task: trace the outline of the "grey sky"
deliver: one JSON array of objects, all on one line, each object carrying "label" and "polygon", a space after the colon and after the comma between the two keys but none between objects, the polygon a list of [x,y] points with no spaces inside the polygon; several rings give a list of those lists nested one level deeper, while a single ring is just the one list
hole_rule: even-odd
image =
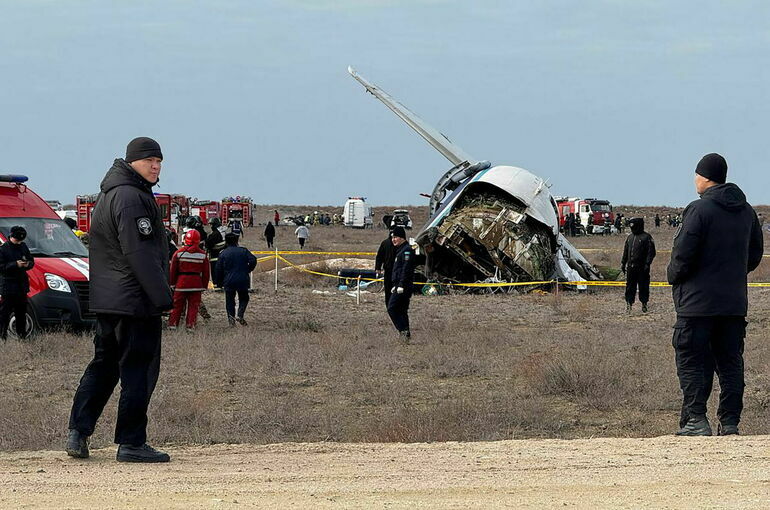
[{"label": "grey sky", "polygon": [[684,205],[695,197],[692,184],[693,167],[704,153],[718,151],[728,159],[731,179],[743,187],[752,203],[770,203],[770,146],[765,140],[770,127],[770,1],[682,2],[629,0],[579,1],[296,0],[138,1],[0,0],[0,131],[0,173],[27,173],[36,192],[69,203],[77,193],[95,192],[105,171],[133,136],[152,136],[162,144],[165,158],[160,190],[219,200],[223,195],[251,195],[259,203],[342,204],[348,195],[365,195],[375,204],[419,204],[450,164],[346,74],[350,64],[477,158],[524,167],[550,180],[553,193],[607,198],[616,203]]}]

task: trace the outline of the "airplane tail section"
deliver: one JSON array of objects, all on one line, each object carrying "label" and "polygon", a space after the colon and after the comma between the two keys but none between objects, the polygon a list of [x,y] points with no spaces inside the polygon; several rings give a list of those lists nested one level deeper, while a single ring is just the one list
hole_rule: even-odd
[{"label": "airplane tail section", "polygon": [[477,162],[440,132],[426,123],[402,104],[358,74],[352,67],[348,67],[349,74],[360,83],[373,95],[382,102],[408,125],[452,163],[456,166],[466,162],[472,164]]}]

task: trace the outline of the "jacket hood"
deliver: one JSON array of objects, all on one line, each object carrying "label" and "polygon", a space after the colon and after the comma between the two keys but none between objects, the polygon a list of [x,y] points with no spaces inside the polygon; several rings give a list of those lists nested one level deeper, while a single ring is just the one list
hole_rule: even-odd
[{"label": "jacket hood", "polygon": [[150,183],[143,178],[123,159],[116,159],[100,184],[100,190],[104,193],[118,186],[129,185],[139,188],[145,191],[152,192],[152,188],[156,183]]},{"label": "jacket hood", "polygon": [[713,186],[705,191],[701,196],[702,199],[706,199],[714,201],[722,207],[728,210],[738,210],[746,205],[746,196],[738,186],[732,183],[726,183]]},{"label": "jacket hood", "polygon": [[644,218],[633,218],[629,221],[629,225],[632,233],[637,235],[644,232]]}]

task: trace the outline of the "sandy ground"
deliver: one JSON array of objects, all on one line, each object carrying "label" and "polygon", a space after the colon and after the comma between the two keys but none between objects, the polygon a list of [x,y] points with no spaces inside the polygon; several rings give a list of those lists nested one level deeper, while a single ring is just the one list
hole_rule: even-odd
[{"label": "sandy ground", "polygon": [[313,444],[233,445],[170,448],[172,463],[164,465],[136,465],[115,463],[113,448],[94,451],[90,460],[77,461],[58,451],[0,453],[0,508],[307,508],[330,507],[355,508],[501,508],[770,508],[770,436],[683,438],[665,437],[642,439],[530,440],[467,443],[365,444],[317,443]]}]

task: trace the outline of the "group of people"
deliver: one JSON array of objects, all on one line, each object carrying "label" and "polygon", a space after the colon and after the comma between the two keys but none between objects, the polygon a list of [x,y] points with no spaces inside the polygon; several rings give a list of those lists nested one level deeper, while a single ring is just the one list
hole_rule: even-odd
[{"label": "group of people", "polygon": [[[176,301],[195,302],[190,293],[202,290],[211,254],[202,251],[200,234],[194,229],[185,234],[185,246],[176,251],[169,268],[166,235],[151,189],[158,181],[163,157],[157,141],[140,137],[129,142],[125,158],[116,159],[102,182],[100,197],[91,222],[91,308],[97,315],[94,358],[85,370],[73,400],[66,450],[71,457],[89,457],[88,440],[116,384],[122,382],[115,435],[118,462],[168,462],[170,456],[147,445],[147,408],[158,378],[161,344],[161,313],[172,310]],[[720,434],[738,434],[743,394],[743,351],[747,306],[747,273],[756,268],[762,258],[763,244],[760,223],[739,187],[726,182],[727,164],[721,156],[709,153],[696,166],[695,187],[701,197],[686,208],[675,239],[667,275],[672,287],[677,318],[672,340],[683,399],[679,435],[712,435],[705,409],[715,372],[719,376],[721,393],[718,413]],[[402,227],[394,227],[377,252],[376,267],[384,277],[387,312],[404,342],[411,337],[408,310],[413,288],[415,256]],[[243,278],[254,265],[251,254],[237,249],[237,236],[226,234],[224,248],[212,269],[225,287],[242,289],[248,282]],[[653,240],[644,234],[643,224],[630,221],[632,232],[624,249],[623,265],[633,280],[644,283],[655,254]],[[26,271],[32,262],[17,253],[7,258],[5,250],[23,252],[16,241],[24,241],[22,232],[11,232],[12,246],[0,250],[0,262],[4,270]],[[174,287],[168,284],[170,273]]]}]

